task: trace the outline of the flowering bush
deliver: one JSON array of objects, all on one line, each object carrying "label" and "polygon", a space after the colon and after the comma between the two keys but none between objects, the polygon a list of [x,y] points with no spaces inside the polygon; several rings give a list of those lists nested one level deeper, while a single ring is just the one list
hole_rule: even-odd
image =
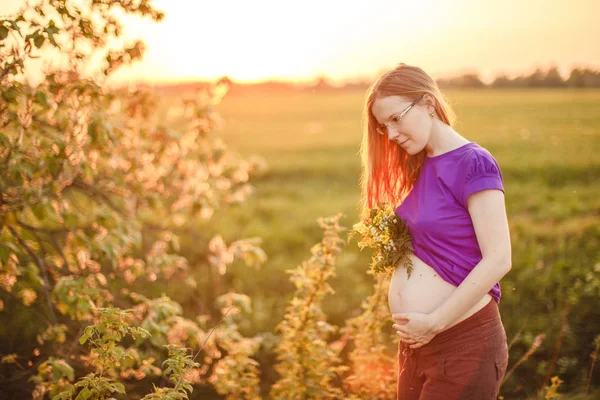
[{"label": "flowering bush", "polygon": [[361,222],[354,224],[348,235],[348,241],[354,236],[359,236],[360,239],[358,245],[361,250],[366,247],[372,248],[375,250],[372,257],[370,268],[373,273],[391,272],[400,262],[406,268],[409,278],[413,268],[412,262],[408,256],[413,252],[412,241],[410,234],[405,222],[396,215],[392,206],[386,203],[379,203],[378,206],[370,210],[369,216]]}]

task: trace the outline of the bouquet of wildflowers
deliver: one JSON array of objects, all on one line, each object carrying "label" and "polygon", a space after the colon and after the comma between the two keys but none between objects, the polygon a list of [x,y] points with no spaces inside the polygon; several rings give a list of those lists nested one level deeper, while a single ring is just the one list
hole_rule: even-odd
[{"label": "bouquet of wildflowers", "polygon": [[413,252],[412,239],[405,221],[401,219],[394,213],[394,209],[388,203],[383,203],[370,210],[369,216],[361,222],[354,224],[348,235],[348,240],[353,236],[359,236],[359,241],[358,245],[361,250],[365,247],[369,247],[374,249],[370,268],[373,273],[390,272],[394,270],[400,261],[406,269],[409,277],[413,267],[412,263],[408,255]]}]

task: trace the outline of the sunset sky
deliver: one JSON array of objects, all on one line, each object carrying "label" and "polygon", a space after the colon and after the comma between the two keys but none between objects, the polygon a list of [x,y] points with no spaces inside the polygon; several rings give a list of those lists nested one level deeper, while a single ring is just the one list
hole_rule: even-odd
[{"label": "sunset sky", "polygon": [[[478,71],[485,81],[500,73],[511,75],[530,72],[537,67],[546,68],[555,64],[564,75],[576,65],[600,69],[600,24],[596,21],[600,15],[600,0],[490,0],[456,0],[334,1],[330,0],[280,1],[215,0],[209,1],[157,0],[153,3],[167,14],[165,20],[159,24],[132,17],[126,19],[126,37],[145,39],[148,49],[143,61],[116,74],[114,80],[187,81],[197,79],[212,79],[226,75],[237,81],[248,81],[274,79],[308,81],[322,75],[336,81],[369,77],[400,62],[418,65],[436,77]],[[0,0],[0,15],[15,11],[24,0]]]}]

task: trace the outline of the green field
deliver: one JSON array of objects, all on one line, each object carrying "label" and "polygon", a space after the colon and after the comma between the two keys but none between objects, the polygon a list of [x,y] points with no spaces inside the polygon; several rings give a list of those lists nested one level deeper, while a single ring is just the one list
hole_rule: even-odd
[{"label": "green field", "polygon": [[[600,265],[600,190],[600,91],[596,90],[499,90],[451,91],[446,93],[458,116],[456,131],[491,151],[501,167],[505,182],[507,208],[513,248],[513,270],[502,280],[503,300],[501,310],[509,341],[526,320],[525,332],[510,350],[512,363],[526,351],[536,334],[545,332],[548,336],[542,349],[521,367],[521,379],[534,379],[531,374],[542,376],[555,345],[563,299],[581,278],[592,273],[597,278]],[[348,228],[357,220],[359,161],[358,154],[364,92],[333,91],[318,93],[293,93],[228,95],[218,109],[225,122],[222,133],[229,147],[247,156],[254,154],[264,157],[269,165],[268,173],[253,182],[257,190],[254,196],[240,208],[216,218],[215,227],[230,241],[240,237],[261,236],[269,259],[259,273],[236,264],[227,276],[229,287],[251,296],[255,309],[246,328],[249,334],[272,330],[282,316],[293,289],[284,270],[293,268],[309,257],[311,246],[320,240],[321,232],[316,222],[317,217],[343,212],[345,216],[342,221]],[[588,356],[594,336],[600,332],[600,315],[591,299],[598,298],[587,289],[575,300],[570,312],[568,340],[561,350],[562,364],[555,372],[567,378],[562,387],[575,389],[581,385],[583,371],[589,371]],[[351,242],[339,259],[336,278],[332,284],[337,293],[328,299],[325,309],[333,323],[343,326],[344,320],[357,312],[361,301],[371,290],[371,278],[365,274],[369,258]]]}]

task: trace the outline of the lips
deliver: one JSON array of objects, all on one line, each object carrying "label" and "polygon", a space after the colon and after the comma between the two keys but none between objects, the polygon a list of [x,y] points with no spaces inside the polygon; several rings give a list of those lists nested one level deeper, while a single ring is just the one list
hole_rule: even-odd
[{"label": "lips", "polygon": [[401,145],[404,145],[409,139],[408,139],[403,142],[397,142]]}]

